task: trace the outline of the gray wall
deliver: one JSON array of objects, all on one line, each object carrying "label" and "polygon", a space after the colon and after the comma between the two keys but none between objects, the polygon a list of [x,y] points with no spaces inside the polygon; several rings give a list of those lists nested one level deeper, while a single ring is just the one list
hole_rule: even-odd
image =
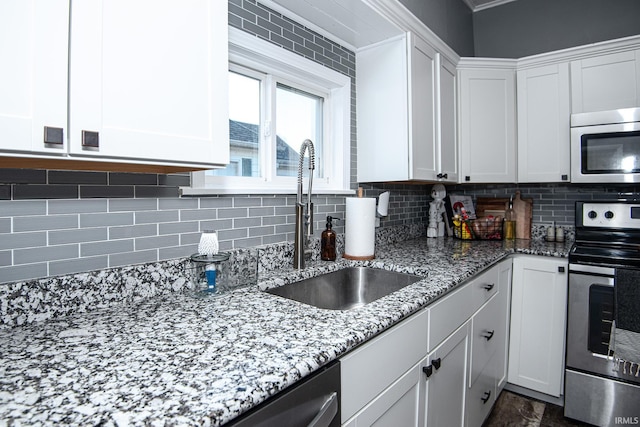
[{"label": "gray wall", "polygon": [[400,0],[401,3],[423,22],[450,47],[460,56],[474,56],[473,26],[472,13],[466,4],[461,0]]},{"label": "gray wall", "polygon": [[636,0],[520,0],[473,13],[473,27],[475,47],[475,56],[482,57],[517,58],[602,41],[640,34],[640,1]]}]

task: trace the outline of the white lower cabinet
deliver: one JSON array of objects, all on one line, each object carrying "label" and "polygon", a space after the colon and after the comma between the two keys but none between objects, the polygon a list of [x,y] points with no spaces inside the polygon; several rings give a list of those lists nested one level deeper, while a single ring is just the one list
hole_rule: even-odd
[{"label": "white lower cabinet", "polygon": [[421,385],[421,407],[426,413],[420,417],[422,421],[421,426],[463,426],[465,406],[464,405],[466,388],[467,368],[469,353],[469,336],[470,322],[468,321],[459,328],[435,349],[425,360],[421,365],[425,379]]},{"label": "white lower cabinet", "polygon": [[376,426],[385,426],[394,427],[398,426],[417,427],[419,424],[419,413],[420,401],[419,388],[422,381],[420,366],[416,365],[380,394],[356,415],[349,420],[343,425],[347,427]]},{"label": "white lower cabinet", "polygon": [[509,353],[508,382],[523,387],[557,397],[561,395],[563,387],[566,317],[566,307],[568,271],[567,259],[549,258],[534,256],[522,256],[514,258],[513,271],[510,344]]},{"label": "white lower cabinet", "polygon": [[482,273],[455,291],[341,358],[342,402],[342,425],[351,427],[378,426],[414,426],[427,427],[480,426],[494,403],[498,392],[502,388],[505,374],[511,264],[510,258]]}]

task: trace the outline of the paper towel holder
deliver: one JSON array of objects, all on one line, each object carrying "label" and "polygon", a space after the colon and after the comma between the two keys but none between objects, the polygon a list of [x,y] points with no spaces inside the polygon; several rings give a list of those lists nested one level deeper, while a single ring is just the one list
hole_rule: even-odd
[{"label": "paper towel holder", "polygon": [[378,200],[376,210],[375,227],[380,227],[380,218],[388,216],[388,209],[390,193],[391,192],[387,191],[382,193],[378,196]]}]

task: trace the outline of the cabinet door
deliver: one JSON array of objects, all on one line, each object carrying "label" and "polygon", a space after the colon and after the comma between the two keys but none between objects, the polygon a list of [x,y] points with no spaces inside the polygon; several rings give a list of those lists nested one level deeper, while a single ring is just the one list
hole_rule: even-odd
[{"label": "cabinet door", "polygon": [[411,179],[432,180],[436,179],[438,165],[437,160],[438,156],[436,140],[435,101],[436,51],[420,38],[410,34],[410,47],[411,51],[409,56],[410,64],[409,97],[411,116],[409,121],[410,133],[410,156],[409,163],[411,167]]},{"label": "cabinet door", "polygon": [[572,113],[599,111],[640,106],[640,50],[636,50],[611,54],[607,54],[571,62],[571,79]]},{"label": "cabinet door", "polygon": [[348,420],[364,408],[406,372],[424,358],[427,353],[427,332],[429,321],[428,310],[423,310],[385,332],[341,358],[341,412],[342,422]]},{"label": "cabinet door", "polygon": [[215,0],[193,0],[187,8],[180,0],[158,2],[151,0],[110,0],[106,1],[74,1],[71,12],[70,68],[70,153],[75,156],[126,159],[168,160],[174,163],[193,163],[207,165],[221,165],[228,162],[228,51],[227,2]]},{"label": "cabinet door", "polygon": [[458,182],[458,154],[456,133],[456,86],[457,82],[456,77],[457,73],[455,65],[439,54],[438,59],[439,66],[438,68],[439,74],[437,80],[439,84],[438,101],[439,108],[435,110],[439,113],[438,140],[438,151],[437,158],[439,159],[438,174],[436,177],[445,182]]},{"label": "cabinet door", "polygon": [[509,342],[509,331],[511,312],[512,263],[510,258],[501,262],[497,267],[499,277],[498,281],[499,285],[499,290],[497,295],[499,310],[498,314],[501,318],[496,332],[498,342],[496,343],[498,348],[494,358],[496,359],[497,391],[497,395],[507,383]]},{"label": "cabinet door", "polygon": [[[66,154],[67,102],[67,83],[69,0],[3,0],[0,4],[0,56],[3,64],[0,68],[0,151],[30,152]],[[49,128],[47,135],[50,144],[45,144],[45,127]]]},{"label": "cabinet door", "polygon": [[570,114],[569,63],[564,63],[517,71],[518,135],[518,182],[560,182],[569,180],[570,172]]},{"label": "cabinet door", "polygon": [[366,427],[374,425],[378,427],[395,427],[399,426],[418,427],[419,405],[419,386],[421,378],[421,373],[420,368],[417,364],[383,392],[354,417],[344,424],[345,427]]},{"label": "cabinet door", "polygon": [[508,382],[557,397],[561,394],[564,366],[566,315],[567,276],[568,264],[566,260],[547,259],[540,257],[516,257],[513,263],[513,273]]},{"label": "cabinet door", "polygon": [[464,69],[459,72],[460,86],[460,137],[461,181],[472,183],[515,182],[516,174],[515,87],[515,71],[500,69]]},{"label": "cabinet door", "polygon": [[357,181],[362,182],[377,182],[409,179],[409,141],[408,124],[409,119],[408,82],[408,56],[409,46],[406,35],[358,50],[356,56],[358,75],[356,80],[357,100]]},{"label": "cabinet door", "polygon": [[431,374],[424,373],[424,381],[421,386],[421,399],[423,408],[426,412],[421,416],[422,425],[430,427],[447,427],[462,426],[464,422],[464,410],[469,339],[469,321],[448,337],[438,348],[433,351],[421,365],[426,368],[431,367]]}]

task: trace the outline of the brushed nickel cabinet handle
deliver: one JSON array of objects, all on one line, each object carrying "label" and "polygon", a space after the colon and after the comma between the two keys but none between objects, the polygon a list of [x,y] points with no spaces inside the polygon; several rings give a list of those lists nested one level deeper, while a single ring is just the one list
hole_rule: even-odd
[{"label": "brushed nickel cabinet handle", "polygon": [[44,144],[55,145],[64,145],[64,132],[63,128],[44,126]]},{"label": "brushed nickel cabinet handle", "polygon": [[99,148],[99,132],[92,131],[82,130],[82,145],[83,147],[92,148]]}]

